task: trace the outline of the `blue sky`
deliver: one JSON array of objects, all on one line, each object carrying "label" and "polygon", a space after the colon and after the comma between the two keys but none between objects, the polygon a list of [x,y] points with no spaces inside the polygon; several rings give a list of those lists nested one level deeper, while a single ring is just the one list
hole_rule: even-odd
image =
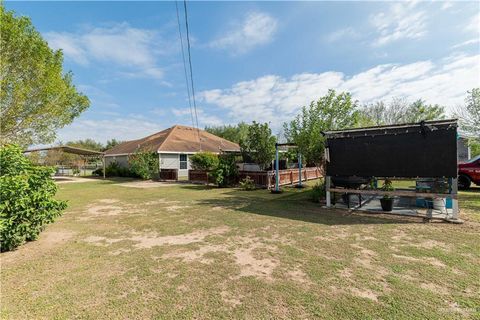
[{"label": "blue sky", "polygon": [[[193,69],[200,127],[249,121],[269,121],[276,132],[306,104],[324,94],[330,88],[350,91],[361,104],[401,97],[411,101],[423,97],[427,102],[445,105],[450,110],[463,102],[466,91],[480,84],[480,2],[188,2]],[[176,124],[191,125],[175,8],[175,2],[6,2],[6,7],[31,18],[33,23],[53,48],[64,50],[64,68],[73,72],[75,85],[91,99],[91,107],[71,125],[59,131],[58,140],[64,141],[91,138],[104,142],[108,139],[135,139]],[[183,4],[179,2],[181,21],[184,28]]]}]

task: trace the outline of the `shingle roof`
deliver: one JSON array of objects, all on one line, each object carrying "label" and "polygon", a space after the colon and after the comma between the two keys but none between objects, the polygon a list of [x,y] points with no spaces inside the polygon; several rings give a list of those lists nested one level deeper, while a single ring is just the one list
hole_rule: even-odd
[{"label": "shingle roof", "polygon": [[[141,139],[128,141],[120,144],[106,151],[104,155],[130,154],[140,150],[145,151],[158,152],[191,152],[208,151],[212,152],[229,151],[239,151],[240,148],[238,144],[219,137],[199,129],[197,135],[197,129],[185,126],[175,125],[175,126],[151,135]],[[201,144],[201,151],[200,144],[198,140],[199,133]]]}]

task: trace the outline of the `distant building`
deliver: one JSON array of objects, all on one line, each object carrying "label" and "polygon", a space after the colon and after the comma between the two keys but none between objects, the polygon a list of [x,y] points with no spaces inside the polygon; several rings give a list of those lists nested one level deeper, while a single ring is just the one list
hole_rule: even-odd
[{"label": "distant building", "polygon": [[105,152],[105,162],[106,166],[114,162],[124,167],[128,167],[128,156],[136,152],[141,151],[154,152],[158,153],[160,170],[165,169],[177,169],[179,178],[188,176],[188,171],[191,167],[189,159],[190,156],[201,151],[206,151],[214,153],[229,152],[239,152],[240,148],[238,144],[219,137],[202,130],[180,125],[175,126],[143,138],[122,143]]}]

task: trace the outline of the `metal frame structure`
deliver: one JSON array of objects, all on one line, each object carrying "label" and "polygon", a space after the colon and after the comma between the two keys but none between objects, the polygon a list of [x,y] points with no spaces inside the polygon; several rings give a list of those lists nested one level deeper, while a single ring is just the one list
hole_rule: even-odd
[{"label": "metal frame structure", "polygon": [[[451,214],[446,213],[445,218],[439,218],[452,222],[462,222],[458,216],[459,211],[458,202],[458,181],[457,177],[450,177],[451,173],[447,176],[442,178],[448,178],[449,189],[447,193],[435,193],[419,192],[416,190],[403,190],[387,191],[366,189],[344,188],[332,187],[332,177],[327,170],[325,178],[326,198],[326,208],[332,208],[332,194],[337,193],[355,194],[375,196],[384,195],[406,197],[420,197],[433,200],[441,198],[443,199],[448,198],[452,198],[452,205]],[[456,120],[442,120],[438,121],[424,122],[412,124],[406,124],[387,126],[383,126],[333,131],[323,133],[327,138],[327,145],[328,147],[328,139],[336,139],[336,138],[357,140],[354,143],[361,143],[359,139],[365,136],[396,135],[404,133],[411,133],[415,130],[425,130],[424,128],[434,131],[438,129],[434,126],[452,126],[448,128],[456,128]],[[423,218],[432,219],[437,218],[432,215],[433,209],[427,211],[427,215]],[[332,155],[327,147],[326,152],[327,163],[330,163]],[[417,178],[412,176],[406,176],[405,179],[413,180]],[[403,178],[392,176],[386,178],[390,178],[394,180]],[[345,162],[345,153],[342,158]],[[448,167],[449,173],[452,168]],[[383,178],[377,177],[378,180]],[[342,169],[337,170],[342,172]],[[351,175],[349,177],[356,177]],[[360,200],[360,207],[362,203]]]},{"label": "metal frame structure", "polygon": [[[280,182],[279,167],[279,147],[284,146],[288,149],[289,147],[293,148],[297,148],[299,147],[295,144],[291,143],[276,143],[275,146],[275,189],[270,190],[273,193],[281,193],[280,186],[279,187]],[[301,153],[298,152],[298,162],[299,178],[299,182],[297,186],[298,188],[302,188],[303,187],[302,182],[302,177],[301,173],[302,167],[302,160]]]},{"label": "metal frame structure", "polygon": [[24,151],[24,153],[28,153],[44,151],[55,150],[78,155],[83,156],[85,162],[85,158],[90,157],[101,157],[102,161],[103,171],[103,179],[107,178],[106,177],[105,174],[105,159],[104,152],[102,152],[91,150],[76,147],[68,146],[57,146],[53,147],[48,147],[29,149]]}]

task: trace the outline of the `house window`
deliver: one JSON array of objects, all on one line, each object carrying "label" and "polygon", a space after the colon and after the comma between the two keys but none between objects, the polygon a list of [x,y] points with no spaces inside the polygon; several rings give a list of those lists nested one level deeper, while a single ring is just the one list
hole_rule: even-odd
[{"label": "house window", "polygon": [[180,154],[180,169],[186,169],[188,168],[187,161],[188,161],[187,159],[187,155],[185,154]]}]

